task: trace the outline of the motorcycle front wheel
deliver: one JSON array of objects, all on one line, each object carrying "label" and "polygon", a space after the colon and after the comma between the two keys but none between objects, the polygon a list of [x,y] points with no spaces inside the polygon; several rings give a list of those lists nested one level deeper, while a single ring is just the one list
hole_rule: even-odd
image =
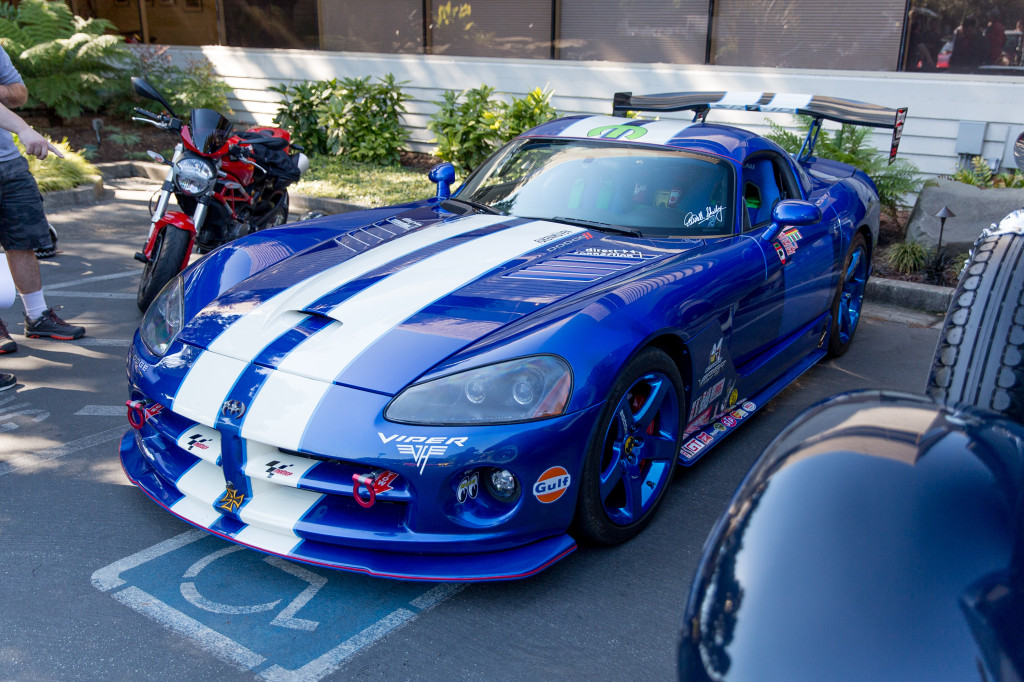
[{"label": "motorcycle front wheel", "polygon": [[151,259],[145,266],[140,280],[137,298],[137,304],[140,310],[145,312],[152,301],[164,286],[178,273],[189,247],[189,234],[184,230],[171,226],[167,226],[157,235]]}]

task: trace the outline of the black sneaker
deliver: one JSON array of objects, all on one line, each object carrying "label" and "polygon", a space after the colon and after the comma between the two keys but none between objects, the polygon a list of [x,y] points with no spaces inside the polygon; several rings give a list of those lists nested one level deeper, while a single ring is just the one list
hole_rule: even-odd
[{"label": "black sneaker", "polygon": [[25,316],[25,336],[31,338],[48,337],[59,340],[67,340],[78,339],[85,335],[85,327],[70,325],[57,316],[52,306],[44,312],[37,320],[31,322]]},{"label": "black sneaker", "polygon": [[14,387],[17,381],[15,375],[7,373],[0,373],[0,391],[6,390]]},{"label": "black sneaker", "polygon": [[14,353],[17,349],[17,345],[10,336],[3,320],[0,320],[0,354]]}]

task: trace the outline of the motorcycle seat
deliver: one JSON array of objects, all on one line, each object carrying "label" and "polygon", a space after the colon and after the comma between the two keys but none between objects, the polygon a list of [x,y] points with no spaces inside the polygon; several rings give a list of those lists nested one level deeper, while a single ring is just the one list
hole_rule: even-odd
[{"label": "motorcycle seat", "polygon": [[264,148],[271,150],[283,150],[288,146],[288,142],[285,138],[266,135],[256,132],[246,132],[239,135],[246,145],[259,145]]}]

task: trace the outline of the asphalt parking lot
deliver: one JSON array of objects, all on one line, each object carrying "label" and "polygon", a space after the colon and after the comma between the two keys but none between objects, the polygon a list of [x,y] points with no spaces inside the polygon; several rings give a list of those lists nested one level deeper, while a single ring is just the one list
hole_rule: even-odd
[{"label": "asphalt parking lot", "polygon": [[0,593],[0,680],[244,680],[569,679],[630,680],[675,678],[675,651],[683,604],[706,535],[749,466],[777,432],[806,406],[835,393],[864,387],[917,392],[923,388],[938,332],[929,319],[869,307],[850,353],[809,370],[704,460],[678,475],[656,520],[639,538],[616,548],[583,548],[538,576],[520,582],[458,585],[395,582],[293,564],[237,547],[194,529],[160,509],[126,481],[117,456],[117,440],[127,428],[124,356],[140,317],[134,298],[141,267],[131,256],[142,245],[154,183],[132,179],[120,181],[114,196],[96,205],[55,211],[49,216],[61,235],[59,256],[41,263],[48,304],[63,305],[62,316],[89,329],[84,340],[61,342],[21,337],[20,306],[0,312],[21,347],[17,354],[0,357],[0,370],[17,373],[18,387],[0,394],[0,572],[6,588]]}]

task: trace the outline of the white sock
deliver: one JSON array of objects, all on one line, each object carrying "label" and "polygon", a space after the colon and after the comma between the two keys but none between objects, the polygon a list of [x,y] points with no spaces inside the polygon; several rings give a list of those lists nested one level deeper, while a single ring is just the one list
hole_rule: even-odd
[{"label": "white sock", "polygon": [[31,322],[36,321],[47,309],[44,297],[43,291],[41,290],[28,294],[19,294],[24,306],[27,319]]}]

